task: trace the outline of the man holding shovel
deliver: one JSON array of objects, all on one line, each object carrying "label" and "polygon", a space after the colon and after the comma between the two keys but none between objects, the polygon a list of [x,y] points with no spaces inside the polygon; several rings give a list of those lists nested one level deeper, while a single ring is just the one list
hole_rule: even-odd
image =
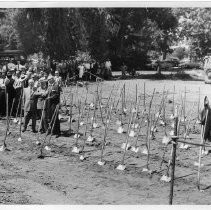
[{"label": "man holding shovel", "polygon": [[31,78],[28,82],[29,86],[28,87],[23,89],[23,93],[24,107],[24,127],[22,131],[23,132],[25,132],[30,119],[32,119],[32,132],[36,133],[36,123],[37,105],[37,97],[35,93],[36,89],[34,86],[34,82]]},{"label": "man holding shovel", "polygon": [[46,98],[48,93],[47,88],[47,81],[45,80],[41,80],[39,81],[40,85],[37,89],[35,93],[35,94],[37,97],[37,110],[38,118],[41,119],[40,130],[39,132],[44,133],[45,133],[47,129],[46,112],[46,105],[45,98]]},{"label": "man holding shovel", "polygon": [[[56,108],[60,101],[60,88],[58,84],[56,83],[55,78],[51,75],[49,75],[48,80],[48,98],[46,99],[46,103],[47,119],[49,123],[52,121],[52,118]],[[58,137],[60,136],[60,122],[58,117],[58,113],[56,113],[55,118],[55,123],[53,127],[52,133]]]}]

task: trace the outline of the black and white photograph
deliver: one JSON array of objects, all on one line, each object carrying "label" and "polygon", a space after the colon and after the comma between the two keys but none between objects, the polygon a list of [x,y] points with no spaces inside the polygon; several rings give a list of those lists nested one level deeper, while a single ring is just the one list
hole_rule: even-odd
[{"label": "black and white photograph", "polygon": [[169,2],[132,2],[84,2],[62,2],[41,2],[11,2],[0,5],[0,204],[5,205],[172,205],[211,205],[211,186],[211,3],[196,2],[196,3]]}]

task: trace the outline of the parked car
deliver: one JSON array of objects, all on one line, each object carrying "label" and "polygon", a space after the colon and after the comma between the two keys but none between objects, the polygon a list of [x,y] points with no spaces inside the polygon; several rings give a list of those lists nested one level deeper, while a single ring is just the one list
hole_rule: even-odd
[{"label": "parked car", "polygon": [[159,66],[160,69],[161,67],[161,71],[164,70],[171,70],[175,68],[179,68],[179,59],[175,58],[168,58],[165,60],[161,61],[157,61],[157,62]]},{"label": "parked car", "polygon": [[185,69],[202,69],[203,68],[201,64],[202,63],[197,62],[183,61],[178,65],[182,68]]},{"label": "parked car", "polygon": [[205,74],[205,79],[204,77],[205,84],[211,84],[211,56],[205,56],[204,61],[204,67],[203,67]]}]

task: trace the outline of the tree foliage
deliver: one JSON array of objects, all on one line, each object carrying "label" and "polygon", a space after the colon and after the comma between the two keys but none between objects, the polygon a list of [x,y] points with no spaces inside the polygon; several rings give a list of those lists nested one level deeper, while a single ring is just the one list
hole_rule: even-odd
[{"label": "tree foliage", "polygon": [[209,8],[176,8],[172,11],[178,19],[179,20],[178,33],[178,38],[181,39],[187,38],[189,40],[191,47],[190,52],[191,52],[190,56],[193,60],[200,59],[204,56],[209,52],[210,52],[211,44],[211,9]]},{"label": "tree foliage", "polygon": [[[32,54],[40,51],[54,59],[67,59],[71,55],[75,55],[78,51],[85,52],[89,52],[92,57],[99,61],[103,61],[109,57],[117,58],[128,61],[128,65],[136,64],[140,67],[146,60],[147,52],[151,50],[160,51],[165,55],[174,36],[174,32],[177,25],[177,21],[171,9],[167,8],[77,8],[25,8],[23,9],[6,9],[7,15],[2,18],[0,12],[0,19],[5,21],[0,30],[0,38],[4,39],[6,43],[15,43],[16,47],[24,49],[27,54]],[[14,34],[12,39],[9,38],[10,34]],[[9,33],[8,27],[11,31]],[[6,14],[4,10],[4,15]]]}]

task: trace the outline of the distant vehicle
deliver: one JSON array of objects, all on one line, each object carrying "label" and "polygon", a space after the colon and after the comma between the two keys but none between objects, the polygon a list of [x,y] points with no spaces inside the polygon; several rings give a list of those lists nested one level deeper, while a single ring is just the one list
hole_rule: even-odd
[{"label": "distant vehicle", "polygon": [[5,51],[0,51],[0,62],[1,64],[5,62],[5,61],[9,61],[12,60],[12,62],[16,63],[17,61],[21,61],[21,63],[25,62],[26,60],[26,53],[25,55],[24,51],[20,50],[3,50]]},{"label": "distant vehicle", "polygon": [[211,84],[211,56],[205,56],[204,61],[204,65],[205,79],[204,77],[205,84]]},{"label": "distant vehicle", "polygon": [[196,62],[192,62],[188,60],[184,60],[180,62],[179,66],[183,69],[202,69],[203,68],[201,64],[202,63]]},{"label": "distant vehicle", "polygon": [[156,62],[158,63],[157,68],[162,68],[159,70],[163,71],[161,70],[169,70],[178,69],[179,67],[179,63],[180,63],[178,58],[168,58],[162,61],[157,60],[159,61]]}]

